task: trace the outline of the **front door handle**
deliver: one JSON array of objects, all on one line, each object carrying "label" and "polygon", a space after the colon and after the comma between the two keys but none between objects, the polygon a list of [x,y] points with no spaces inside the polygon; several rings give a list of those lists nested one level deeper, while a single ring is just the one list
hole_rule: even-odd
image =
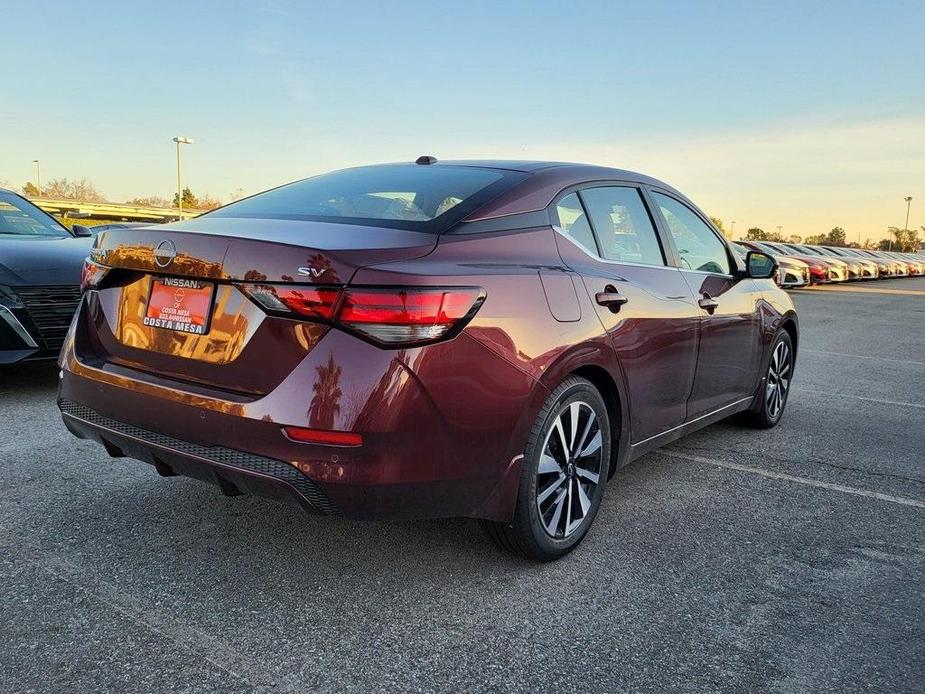
[{"label": "front door handle", "polygon": [[607,285],[602,293],[600,292],[595,295],[595,300],[599,305],[607,307],[613,313],[617,313],[623,305],[628,302],[628,298],[622,295],[611,285]]},{"label": "front door handle", "polygon": [[702,297],[698,302],[699,306],[710,314],[712,315],[713,313],[720,304],[708,294],[704,293]]}]

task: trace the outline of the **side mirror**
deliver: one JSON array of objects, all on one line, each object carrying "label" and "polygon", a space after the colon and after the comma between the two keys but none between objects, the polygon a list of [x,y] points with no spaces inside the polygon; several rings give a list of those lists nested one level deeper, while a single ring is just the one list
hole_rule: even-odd
[{"label": "side mirror", "polygon": [[776,261],[770,256],[762,252],[756,251],[749,251],[746,256],[746,271],[748,277],[756,279],[763,279],[770,278],[774,276],[778,268]]},{"label": "side mirror", "polygon": [[72,226],[72,230],[75,236],[83,238],[88,237],[92,237],[93,233],[90,228],[84,225],[75,224]]}]

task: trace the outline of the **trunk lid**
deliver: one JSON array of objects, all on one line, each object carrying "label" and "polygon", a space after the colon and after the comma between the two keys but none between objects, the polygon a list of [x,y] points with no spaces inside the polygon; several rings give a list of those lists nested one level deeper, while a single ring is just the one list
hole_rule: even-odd
[{"label": "trunk lid", "polygon": [[[389,228],[309,221],[206,217],[163,226],[108,231],[100,233],[91,255],[95,261],[107,266],[169,275],[231,281],[255,281],[337,285],[347,284],[359,267],[425,256],[435,248],[438,236],[428,233]],[[167,252],[156,258],[155,249],[162,243]],[[175,252],[175,257],[167,259],[168,252]]]},{"label": "trunk lid", "polygon": [[[117,365],[163,378],[207,389],[257,397],[273,390],[326,334],[329,326],[271,315],[243,293],[236,285],[270,283],[335,286],[346,285],[360,267],[426,256],[437,245],[437,235],[399,229],[307,221],[225,218],[206,218],[162,226],[101,232],[91,253],[93,261],[111,268],[100,289],[88,295],[83,330],[76,330],[78,355],[90,363]],[[188,278],[213,286],[206,331],[198,335],[148,323],[152,286],[163,297],[162,284],[175,278]],[[189,297],[189,285],[182,283]]]}]

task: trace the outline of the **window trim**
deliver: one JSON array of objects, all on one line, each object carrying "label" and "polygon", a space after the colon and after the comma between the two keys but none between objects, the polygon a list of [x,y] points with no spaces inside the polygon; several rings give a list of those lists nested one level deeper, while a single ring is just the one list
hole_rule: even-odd
[{"label": "window trim", "polygon": [[558,225],[553,225],[554,231],[564,239],[572,244],[591,259],[599,263],[618,266],[627,266],[660,270],[670,270],[677,271],[681,269],[674,265],[656,265],[637,263],[630,261],[616,261],[605,259],[599,256],[590,254],[586,249],[564,233]]},{"label": "window trim", "polygon": [[[726,239],[718,231],[709,219],[694,205],[672,191],[655,186],[643,186],[650,195],[652,208],[657,212],[659,222],[670,239],[678,268],[686,272],[734,279],[740,275],[742,271]],[[654,196],[655,193],[665,196],[684,206],[700,219],[721,243],[724,248],[730,270],[730,273],[720,273],[709,271],[699,270],[683,267],[680,260],[680,254],[669,226]]]}]

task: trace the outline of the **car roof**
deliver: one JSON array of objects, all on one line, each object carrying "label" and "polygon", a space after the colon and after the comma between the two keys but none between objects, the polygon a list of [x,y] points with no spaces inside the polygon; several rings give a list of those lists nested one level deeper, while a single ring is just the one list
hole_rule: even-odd
[{"label": "car roof", "polygon": [[528,173],[557,166],[570,165],[564,162],[532,160],[518,160],[488,159],[482,160],[471,159],[467,160],[438,160],[429,166],[452,166],[486,168],[516,171]]},{"label": "car roof", "polygon": [[451,166],[472,167],[516,171],[527,173],[535,173],[539,172],[550,173],[554,170],[557,175],[574,177],[577,181],[587,177],[591,179],[604,178],[647,183],[661,187],[672,189],[669,185],[650,176],[634,171],[612,167],[580,163],[555,161],[523,160],[501,160],[487,159],[485,160],[454,160],[438,161],[430,166]]},{"label": "car roof", "polygon": [[597,182],[615,181],[647,185],[667,191],[678,197],[696,209],[696,205],[685,196],[667,183],[641,173],[623,169],[587,164],[552,161],[487,160],[456,160],[438,161],[425,166],[448,166],[473,167],[521,172],[527,174],[526,178],[478,209],[462,221],[473,222],[545,209],[560,192],[573,186]]}]

